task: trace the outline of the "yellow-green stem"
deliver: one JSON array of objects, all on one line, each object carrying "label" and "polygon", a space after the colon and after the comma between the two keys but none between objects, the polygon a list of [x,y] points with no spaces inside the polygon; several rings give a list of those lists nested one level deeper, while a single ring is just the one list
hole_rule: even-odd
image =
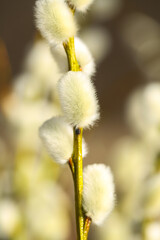
[{"label": "yellow-green stem", "polygon": [[70,71],[81,71],[80,67],[76,58],[75,49],[74,41],[74,37],[70,38],[69,38],[68,42],[64,42],[63,45],[67,55],[68,63],[69,67],[68,65]]},{"label": "yellow-green stem", "polygon": [[[82,207],[82,201],[83,181],[83,168],[82,149],[82,141],[83,129],[81,128],[77,128],[79,129],[74,128],[73,131],[74,138],[73,153],[72,159],[73,163],[74,171],[73,176],[74,180],[75,194],[75,206],[76,216],[77,236],[77,240],[83,240],[84,228],[84,219]],[[81,71],[80,67],[76,58],[74,41],[74,37],[73,37],[68,40],[68,42],[63,43],[64,48],[66,52],[68,61],[69,69],[71,71]]]},{"label": "yellow-green stem", "polygon": [[[78,131],[74,128],[74,143],[73,160],[75,168],[74,180],[75,192],[75,205],[76,215],[77,233],[77,239],[79,240],[83,240],[83,236],[84,218],[82,208],[82,200],[83,182],[83,168],[82,149],[82,138],[83,130],[82,128],[78,129]],[[77,133],[78,132],[78,135]]]}]

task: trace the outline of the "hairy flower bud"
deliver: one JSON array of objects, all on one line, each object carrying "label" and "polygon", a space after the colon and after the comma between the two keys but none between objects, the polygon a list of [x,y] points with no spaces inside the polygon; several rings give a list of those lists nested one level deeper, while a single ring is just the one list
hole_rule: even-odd
[{"label": "hairy flower bud", "polygon": [[98,225],[102,223],[112,210],[114,206],[114,198],[115,200],[114,192],[114,188],[113,177],[110,168],[106,166],[103,164],[94,164],[92,165],[88,165],[84,170],[84,179],[83,200],[83,207],[87,216],[91,218],[93,222],[94,223]]},{"label": "hairy flower bud", "polygon": [[37,28],[38,28],[43,36],[50,42],[54,42],[58,43],[62,42],[75,35],[77,31],[77,27],[74,19],[72,13],[67,5],[64,0],[37,0],[35,6],[35,15]]},{"label": "hairy flower bud", "polygon": [[[72,155],[73,149],[73,131],[71,126],[66,123],[63,117],[54,117],[50,119],[43,123],[39,130],[39,135],[44,145],[50,154],[57,163],[63,164],[67,163],[67,162]],[[87,150],[85,142],[83,140],[82,153],[84,157],[87,153]]]},{"label": "hairy flower bud", "polygon": [[58,89],[63,112],[67,122],[73,126],[80,127],[89,127],[89,126],[94,124],[94,123],[99,117],[99,111],[98,113],[99,108],[95,90],[93,85],[91,81],[87,76],[87,75],[79,71],[80,72],[74,72],[70,71],[62,77],[62,78],[59,82]]}]

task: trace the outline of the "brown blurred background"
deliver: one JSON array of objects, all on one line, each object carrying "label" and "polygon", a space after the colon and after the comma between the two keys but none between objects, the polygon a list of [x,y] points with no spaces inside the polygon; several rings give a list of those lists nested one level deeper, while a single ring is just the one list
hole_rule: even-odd
[{"label": "brown blurred background", "polygon": [[[160,0],[122,0],[123,5],[118,14],[109,20],[101,21],[94,21],[93,25],[106,27],[105,28],[110,32],[112,41],[112,47],[109,53],[103,61],[98,67],[95,83],[96,85],[101,108],[101,120],[95,129],[87,133],[86,140],[88,143],[90,150],[87,163],[96,162],[109,162],[107,155],[110,148],[118,137],[128,132],[129,131],[125,122],[124,109],[127,98],[136,87],[146,82],[146,77],[133,57],[129,48],[122,37],[121,31],[123,23],[124,23],[129,15],[136,12],[143,13],[160,23]],[[35,36],[35,29],[33,12],[34,0],[0,0],[0,37],[3,41],[6,47],[7,52],[3,53],[9,60],[11,68],[11,73],[8,74],[8,78],[11,84],[13,78],[21,71],[24,58],[29,45],[32,43]],[[72,179],[63,181],[64,187],[68,188],[67,183],[68,185]],[[0,86],[1,92],[4,90]],[[2,61],[0,58],[1,65],[3,65]],[[67,179],[68,173],[65,179]]]}]

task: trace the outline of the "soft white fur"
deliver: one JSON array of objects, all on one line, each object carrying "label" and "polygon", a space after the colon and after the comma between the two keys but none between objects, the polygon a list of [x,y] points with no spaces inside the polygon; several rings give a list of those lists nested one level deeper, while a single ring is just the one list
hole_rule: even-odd
[{"label": "soft white fur", "polygon": [[[69,159],[72,155],[73,149],[73,132],[72,127],[65,122],[64,117],[54,117],[43,123],[39,130],[39,135],[42,140],[43,143],[46,148],[55,161],[56,162],[61,164],[65,164]],[[82,151],[83,153],[83,158],[87,153],[87,149],[84,140],[83,141]]]},{"label": "soft white fur", "polygon": [[114,192],[114,188],[113,177],[110,168],[106,166],[103,164],[94,164],[92,165],[88,165],[84,170],[84,179],[83,200],[83,207],[87,216],[91,218],[93,222],[94,223],[98,225],[102,223],[112,210],[114,206],[114,198],[115,200]]},{"label": "soft white fur", "polygon": [[58,42],[56,43],[62,42],[75,35],[77,30],[77,27],[72,13],[67,5],[64,1],[65,0],[37,0],[35,4],[35,15],[37,28],[38,28],[43,36],[50,42]]},{"label": "soft white fur", "polygon": [[74,72],[70,71],[62,77],[62,78],[58,83],[58,87],[60,100],[63,112],[67,122],[73,126],[80,127],[89,127],[89,126],[94,124],[94,123],[99,117],[99,111],[98,113],[99,108],[95,90],[94,86],[90,79],[89,79],[87,75],[82,72]]},{"label": "soft white fur", "polygon": [[93,2],[95,0],[70,0],[70,3],[74,5],[77,10],[80,11],[85,12]]},{"label": "soft white fur", "polygon": [[[86,45],[82,40],[77,37],[75,39],[75,51],[77,60],[83,72],[90,76],[94,75],[95,71],[95,63],[91,53]],[[60,72],[65,73],[68,71],[68,63],[67,56],[64,49],[62,45],[58,45],[56,46],[52,44],[51,49],[51,51],[53,55],[56,60],[60,70]]]}]

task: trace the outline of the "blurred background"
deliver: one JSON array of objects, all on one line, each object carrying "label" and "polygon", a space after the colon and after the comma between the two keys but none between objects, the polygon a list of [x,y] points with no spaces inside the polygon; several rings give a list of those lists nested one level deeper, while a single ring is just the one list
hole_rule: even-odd
[{"label": "blurred background", "polygon": [[[101,109],[101,119],[94,128],[84,133],[85,139],[88,145],[89,153],[83,165],[101,162],[108,164],[114,173],[116,189],[116,206],[114,211],[101,228],[92,226],[88,239],[117,240],[160,240],[160,110],[160,0],[154,0],[96,0],[86,16],[77,13],[78,20],[81,27],[78,35],[87,45],[95,59],[97,70],[94,80],[96,86]],[[43,148],[38,137],[38,127],[47,119],[61,112],[55,84],[60,76],[56,62],[56,56],[52,56],[49,48],[36,30],[34,23],[34,0],[17,0],[13,1],[1,0],[0,5],[0,240],[64,240],[75,239],[74,206],[74,198],[72,178],[68,166],[61,167],[53,162]]]}]

